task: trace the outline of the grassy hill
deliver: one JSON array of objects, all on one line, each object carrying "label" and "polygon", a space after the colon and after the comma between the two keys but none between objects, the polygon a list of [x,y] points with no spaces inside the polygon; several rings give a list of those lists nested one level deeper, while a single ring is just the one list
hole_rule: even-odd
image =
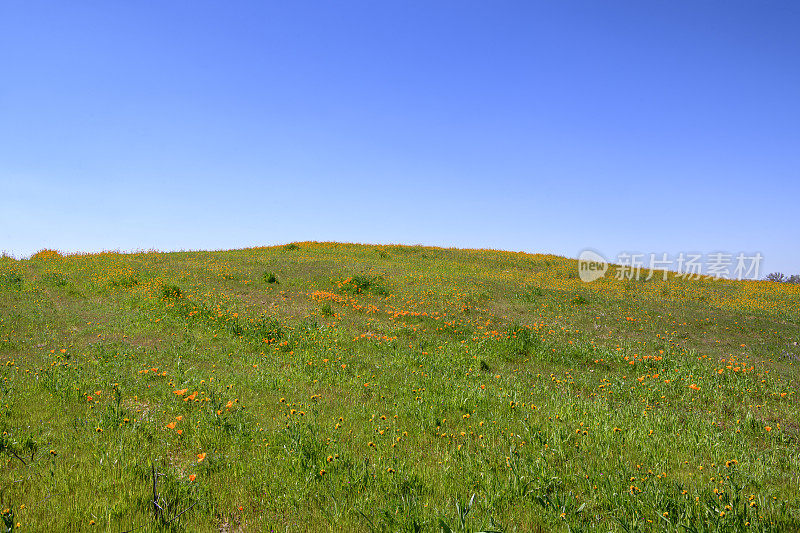
[{"label": "grassy hill", "polygon": [[63,255],[45,250],[26,260],[0,259],[0,466],[0,502],[6,527],[21,531],[462,531],[800,531],[798,364],[800,360],[800,287],[780,283],[669,279],[581,282],[574,259],[498,251],[300,242],[285,246],[214,252]]}]

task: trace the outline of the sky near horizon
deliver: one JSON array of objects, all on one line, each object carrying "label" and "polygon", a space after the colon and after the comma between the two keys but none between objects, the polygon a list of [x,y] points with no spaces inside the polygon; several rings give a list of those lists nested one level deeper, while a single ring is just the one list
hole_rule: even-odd
[{"label": "sky near horizon", "polygon": [[589,247],[612,259],[619,253],[742,252],[763,254],[762,272],[800,273],[800,30],[800,3],[772,1],[484,2],[457,1],[237,2],[43,2],[14,0],[0,3],[0,249],[20,257],[48,247],[65,251],[227,249],[306,240],[414,244],[542,252],[575,257]]}]

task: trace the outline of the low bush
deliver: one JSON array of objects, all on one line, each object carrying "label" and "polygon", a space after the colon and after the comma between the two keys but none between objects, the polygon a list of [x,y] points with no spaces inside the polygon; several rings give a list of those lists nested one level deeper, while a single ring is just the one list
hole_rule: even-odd
[{"label": "low bush", "polygon": [[182,297],[183,293],[179,287],[175,285],[164,284],[161,288],[161,292],[162,298],[167,299],[178,299]]},{"label": "low bush", "polygon": [[378,276],[363,274],[359,274],[346,279],[338,284],[339,291],[353,294],[368,293],[378,295],[389,295],[385,280],[382,276]]},{"label": "low bush", "polygon": [[23,280],[20,274],[14,271],[9,271],[11,272],[0,273],[0,288],[7,289],[20,290],[22,287]]}]

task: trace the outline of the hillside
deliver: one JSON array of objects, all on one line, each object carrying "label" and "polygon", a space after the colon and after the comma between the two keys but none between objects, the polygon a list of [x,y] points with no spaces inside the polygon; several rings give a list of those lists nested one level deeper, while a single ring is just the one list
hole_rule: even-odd
[{"label": "hillside", "polygon": [[310,243],[220,252],[61,254],[46,250],[26,260],[0,259],[1,462],[0,500],[6,525],[25,531],[124,531],[432,531],[674,531],[800,531],[800,409],[797,402],[800,329],[800,286],[769,282],[668,279],[580,282],[576,261],[554,256],[499,251]]}]

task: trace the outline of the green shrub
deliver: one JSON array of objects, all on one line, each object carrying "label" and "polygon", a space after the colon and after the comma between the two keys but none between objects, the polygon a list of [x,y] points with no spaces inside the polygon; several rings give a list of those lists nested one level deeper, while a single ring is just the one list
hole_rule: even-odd
[{"label": "green shrub", "polygon": [[46,272],[40,276],[40,281],[44,284],[56,287],[62,287],[67,285],[68,281],[66,275],[60,272],[54,271],[49,271],[51,272]]},{"label": "green shrub", "polygon": [[259,339],[268,339],[275,340],[280,339],[283,335],[283,330],[280,322],[277,318],[270,316],[262,316],[255,320],[247,329],[250,334]]},{"label": "green shrub", "polygon": [[519,293],[515,295],[516,298],[523,301],[530,302],[536,301],[544,295],[544,290],[540,287],[526,287],[523,292]]},{"label": "green shrub", "polygon": [[300,249],[300,247],[298,244],[294,243],[289,243],[284,246],[284,249],[287,251],[291,251]]},{"label": "green shrub", "polygon": [[506,350],[510,356],[526,355],[530,355],[534,349],[541,345],[541,338],[530,329],[532,328],[516,323],[512,323],[508,328],[507,332],[508,338],[506,342]]},{"label": "green shrub", "polygon": [[130,288],[139,285],[139,279],[135,274],[130,276],[125,276],[112,279],[108,282],[111,287],[115,287]]},{"label": "green shrub", "polygon": [[19,290],[21,289],[23,280],[21,276],[17,272],[11,271],[0,274],[0,288]]},{"label": "green shrub", "polygon": [[181,289],[177,285],[173,285],[163,284],[161,290],[162,298],[167,299],[178,299],[182,297],[183,293]]},{"label": "green shrub", "polygon": [[274,272],[265,272],[262,276],[262,280],[267,283],[272,284],[278,284],[279,282],[277,277]]},{"label": "green shrub", "polygon": [[359,274],[346,279],[338,284],[339,291],[356,294],[363,293],[368,293],[378,295],[388,295],[389,293],[385,285],[385,279],[381,276],[376,276],[364,274]]}]

